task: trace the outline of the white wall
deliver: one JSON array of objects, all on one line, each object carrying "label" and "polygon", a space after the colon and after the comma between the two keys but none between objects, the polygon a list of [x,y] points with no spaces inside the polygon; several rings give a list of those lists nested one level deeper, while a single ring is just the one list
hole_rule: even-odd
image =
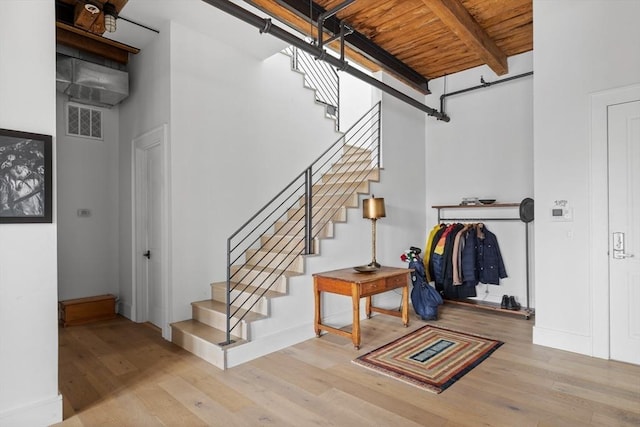
[{"label": "white wall", "polygon": [[[54,224],[0,224],[0,323],[5,326],[0,338],[0,426],[14,426],[50,425],[62,419],[62,401],[58,393],[56,225],[54,203]],[[55,15],[53,2],[45,0],[24,1],[18,0],[3,0],[0,5],[0,127],[56,136],[55,66]],[[29,26],[16,17],[29,16]]]},{"label": "white wall", "polygon": [[[589,214],[594,204],[606,203],[606,200],[590,200],[591,161],[590,152],[590,94],[640,82],[640,26],[636,23],[640,12],[640,2],[595,0],[590,2],[534,0],[534,59],[535,65],[534,88],[534,164],[536,211],[536,289],[538,305],[534,335],[535,343],[592,355],[608,354],[608,339],[595,344],[594,329],[609,320],[595,317],[591,307],[609,303],[603,300],[592,300],[606,284],[606,280],[594,281],[589,272],[608,268],[606,255],[591,259],[591,253],[605,253],[605,248],[594,246],[594,235],[608,232],[606,221],[594,223]],[[552,222],[549,213],[556,200],[566,200],[575,213],[573,222]]]},{"label": "white wall", "polygon": [[120,105],[119,162],[119,278],[120,313],[131,319],[133,310],[132,279],[132,241],[133,237],[132,226],[132,143],[135,138],[170,122],[170,41],[170,28],[168,22],[159,28],[160,33],[136,55],[132,55],[129,62],[130,84],[130,96]]},{"label": "white wall", "polygon": [[[533,196],[533,78],[528,76],[519,79],[445,98],[445,111],[451,118],[450,123],[431,119],[427,121],[426,186],[427,225],[429,229],[437,223],[437,210],[430,207],[434,205],[458,205],[464,197],[494,198],[499,202],[518,203],[525,197]],[[500,303],[503,294],[512,295],[524,306],[526,302],[525,224],[519,221],[511,222],[485,221],[487,228],[497,236],[507,273],[509,277],[500,281],[500,286],[481,284],[477,286],[478,299]],[[482,76],[487,83],[533,71],[533,54],[529,52],[508,58],[509,74],[497,77],[486,65],[430,81],[431,95],[426,97],[426,104],[439,110],[441,95],[480,85]],[[442,211],[443,216],[460,218],[487,217],[502,217],[519,218],[518,208],[489,208],[480,210],[452,210]],[[534,306],[533,287],[531,283],[530,305]],[[426,232],[420,246],[425,246]],[[530,225],[532,231],[535,223]]]},{"label": "white wall", "polygon": [[[57,171],[58,193],[57,201],[58,237],[58,295],[60,300],[98,295],[109,293],[119,295],[118,279],[118,154],[119,110],[117,106],[110,109],[88,106],[102,112],[103,140],[90,139],[66,134],[67,96],[57,93]],[[78,217],[77,209],[91,209],[91,217]]]},{"label": "white wall", "polygon": [[[340,131],[345,132],[372,107],[374,101],[372,93],[377,90],[368,84],[345,72],[338,71],[339,78],[340,100]],[[371,72],[350,62],[351,66],[371,76]]]},{"label": "white wall", "polygon": [[[425,221],[425,195],[421,188],[426,170],[425,157],[426,123],[431,120],[425,113],[384,92],[378,92],[382,103],[381,137],[382,141],[382,163],[383,171],[380,184],[373,184],[372,191],[376,196],[385,198],[387,217],[379,221],[377,226],[380,240],[389,242],[378,250],[386,265],[405,267],[408,266],[400,260],[400,255],[411,246],[420,246],[425,237],[423,232]],[[385,73],[378,73],[377,77],[384,83],[417,99],[422,95]]]}]

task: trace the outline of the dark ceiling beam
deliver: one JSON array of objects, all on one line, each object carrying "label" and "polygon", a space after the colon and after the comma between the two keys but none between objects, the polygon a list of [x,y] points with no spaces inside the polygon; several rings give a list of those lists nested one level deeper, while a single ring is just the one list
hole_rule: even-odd
[{"label": "dark ceiling beam", "polygon": [[396,89],[353,67],[346,62],[331,55],[327,55],[324,50],[273,24],[270,18],[265,19],[255,14],[228,0],[201,0],[259,29],[261,34],[264,33],[269,34],[289,44],[302,50],[340,70],[349,74],[391,95],[439,120],[449,122],[450,118],[445,114],[440,113],[439,111],[424,104]]},{"label": "dark ceiling beam", "polygon": [[495,43],[485,31],[471,15],[459,0],[421,0],[441,21],[455,33],[458,38],[498,75],[502,75],[508,73],[507,56]]},{"label": "dark ceiling beam", "polygon": [[[352,48],[382,67],[388,70],[406,82],[425,94],[429,94],[428,79],[400,60],[390,53],[374,43],[364,35],[354,29],[353,33],[350,34],[345,37],[345,43]],[[312,22],[316,22],[325,9],[314,2],[311,2],[311,8],[308,0],[276,0],[276,2],[282,5],[305,19],[311,19]],[[324,21],[324,28],[334,34],[340,34],[340,20],[336,16],[332,16]],[[311,11],[311,18],[309,15]]]}]

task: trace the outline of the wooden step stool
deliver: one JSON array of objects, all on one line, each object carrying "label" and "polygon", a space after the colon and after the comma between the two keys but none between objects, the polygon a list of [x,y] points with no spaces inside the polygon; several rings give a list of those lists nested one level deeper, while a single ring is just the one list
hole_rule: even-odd
[{"label": "wooden step stool", "polygon": [[106,320],[116,318],[115,305],[115,296],[110,294],[97,296],[59,301],[59,322],[64,327],[83,324],[101,320]]}]

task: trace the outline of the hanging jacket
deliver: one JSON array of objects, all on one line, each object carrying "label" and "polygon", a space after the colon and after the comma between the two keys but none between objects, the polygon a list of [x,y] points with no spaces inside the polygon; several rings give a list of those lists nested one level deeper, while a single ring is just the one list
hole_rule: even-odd
[{"label": "hanging jacket", "polygon": [[461,278],[463,283],[473,283],[473,286],[477,285],[478,281],[477,266],[477,232],[475,227],[469,230],[464,237],[465,241],[461,256]]},{"label": "hanging jacket", "polygon": [[461,224],[456,224],[453,229],[453,236],[447,238],[448,242],[445,246],[447,249],[446,253],[448,260],[445,264],[445,273],[442,288],[442,294],[445,298],[452,299],[459,299],[477,296],[475,284],[476,283],[464,282],[460,285],[453,286],[453,249],[456,233],[465,227]]},{"label": "hanging jacket", "polygon": [[453,245],[452,261],[453,265],[453,286],[462,285],[461,262],[461,256],[465,241],[464,237],[469,230],[472,225],[470,224],[464,224],[464,227],[456,234]]},{"label": "hanging jacket", "polygon": [[450,226],[449,226],[443,228],[437,232],[434,238],[433,247],[430,259],[431,277],[435,284],[437,290],[441,292],[444,278],[444,253],[446,237],[451,230]]},{"label": "hanging jacket", "polygon": [[482,233],[478,237],[477,261],[479,281],[483,283],[499,285],[499,279],[508,277],[506,271],[495,234],[489,231],[486,226],[481,229]]},{"label": "hanging jacket", "polygon": [[445,245],[444,260],[444,267],[443,284],[445,288],[453,285],[453,256],[455,239],[457,235],[464,227],[464,225],[460,223],[456,223],[451,226],[451,230],[446,237]]},{"label": "hanging jacket", "polygon": [[433,243],[434,239],[436,235],[444,226],[444,224],[439,224],[434,226],[429,233],[424,251],[424,256],[423,260],[425,268],[425,273],[427,282],[432,282],[433,280],[431,272],[429,268],[428,268],[431,256]]}]

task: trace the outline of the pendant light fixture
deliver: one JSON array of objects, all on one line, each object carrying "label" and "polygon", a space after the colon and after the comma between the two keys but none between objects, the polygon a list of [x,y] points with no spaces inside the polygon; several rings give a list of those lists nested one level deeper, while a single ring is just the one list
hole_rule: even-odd
[{"label": "pendant light fixture", "polygon": [[117,13],[114,5],[110,3],[105,3],[103,8],[104,18],[104,22],[106,31],[112,33],[116,31],[117,27],[117,22],[116,24],[117,17]]}]

